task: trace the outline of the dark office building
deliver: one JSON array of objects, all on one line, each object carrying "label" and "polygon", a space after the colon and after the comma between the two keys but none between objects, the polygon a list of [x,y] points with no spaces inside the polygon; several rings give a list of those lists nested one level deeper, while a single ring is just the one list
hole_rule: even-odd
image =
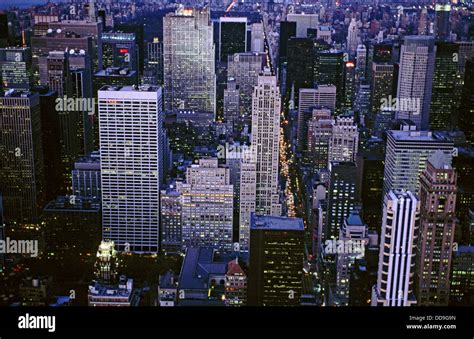
[{"label": "dark office building", "polygon": [[99,39],[98,49],[99,63],[99,71],[113,67],[122,68],[128,68],[134,71],[139,71],[139,59],[143,60],[143,57],[139,57],[139,54],[137,40],[138,39],[135,33],[113,32],[109,32],[105,33],[102,33]]},{"label": "dark office building", "polygon": [[248,291],[248,303],[252,306],[299,306],[302,288],[304,248],[304,225],[302,219],[294,218],[267,216],[259,216],[252,213],[250,224],[250,265]]},{"label": "dark office building", "polygon": [[312,88],[314,83],[313,74],[313,43],[311,39],[305,38],[298,38],[292,37],[288,41],[286,76],[286,97],[289,99],[293,90],[296,106],[298,102],[299,88]]},{"label": "dark office building", "polygon": [[292,37],[296,37],[296,22],[281,21],[280,24],[279,47],[279,65],[280,71],[283,64],[286,64],[287,58],[288,44],[288,40]]},{"label": "dark office building", "polygon": [[356,164],[352,162],[336,162],[332,161],[330,165],[330,181],[328,199],[328,222],[325,240],[338,238],[340,227],[353,209],[359,204],[360,196],[360,186]]},{"label": "dark office building", "polygon": [[436,35],[437,39],[444,40],[448,38],[450,33],[449,28],[449,21],[451,6],[448,1],[440,1],[435,5],[436,21]]},{"label": "dark office building", "polygon": [[145,45],[144,28],[143,24],[118,23],[120,24],[115,24],[115,31],[118,31],[126,33],[133,33],[136,38],[136,42],[138,49],[138,66],[139,74],[143,74],[144,70]]},{"label": "dark office building", "polygon": [[336,97],[337,109],[340,113],[340,109],[344,101],[344,71],[345,67],[344,56],[344,52],[340,51],[323,51],[319,54],[318,67],[319,71],[315,80],[319,85],[332,85],[336,86]]},{"label": "dark office building", "polygon": [[384,167],[384,158],[383,141],[380,139],[374,139],[373,141],[369,141],[367,147],[360,150],[357,159],[358,173],[361,186],[361,193],[362,213],[363,219],[367,224],[370,230],[376,230],[380,235],[381,229],[382,207],[382,198]]},{"label": "dark office building", "polygon": [[474,246],[459,246],[458,250],[453,253],[452,262],[451,284],[450,289],[450,299],[449,306],[472,306],[474,302]]},{"label": "dark office building", "polygon": [[236,53],[242,53],[246,52],[247,38],[247,18],[243,17],[221,17],[219,23],[219,61],[226,63],[229,55]]},{"label": "dark office building", "polygon": [[99,203],[93,202],[74,196],[60,196],[54,200],[50,201],[43,210],[42,220],[45,224],[45,239],[46,251],[50,257],[57,260],[66,259],[82,256],[94,256],[100,243],[101,237],[101,216]]},{"label": "dark office building", "polygon": [[472,147],[474,147],[474,59],[466,60],[465,66],[464,83],[462,91],[461,101],[459,111],[459,127],[465,134],[467,143]]},{"label": "dark office building", "polygon": [[432,91],[429,120],[430,120],[430,130],[451,130],[455,125],[454,117],[457,109],[456,92],[458,61],[454,56],[459,53],[459,44],[443,42],[436,42],[436,52]]},{"label": "dark office building", "polygon": [[50,90],[46,87],[37,87],[33,90],[39,93],[39,97],[41,114],[41,134],[43,146],[43,152],[45,173],[46,201],[50,201],[58,195],[66,193],[69,182],[65,182],[63,176],[66,170],[61,158],[61,142],[59,130],[60,130],[60,120],[59,113],[55,110],[57,96],[56,92]]}]

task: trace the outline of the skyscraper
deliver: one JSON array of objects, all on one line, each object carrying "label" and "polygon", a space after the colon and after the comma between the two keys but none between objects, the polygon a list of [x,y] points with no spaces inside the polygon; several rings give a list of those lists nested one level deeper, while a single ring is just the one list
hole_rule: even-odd
[{"label": "skyscraper", "polygon": [[304,225],[302,219],[282,217],[262,216],[252,214],[251,221],[250,248],[250,266],[248,285],[248,305],[253,306],[299,306],[302,287],[304,247]]},{"label": "skyscraper", "polygon": [[134,33],[126,33],[118,31],[119,32],[103,32],[99,38],[98,50],[99,64],[99,70],[103,70],[111,67],[128,68],[131,70],[138,72],[139,66],[139,58],[143,59],[143,55],[139,56],[137,44],[138,43],[138,39]]},{"label": "skyscraper", "polygon": [[104,87],[98,92],[101,162],[101,174],[103,213],[102,217],[103,239],[114,241],[118,250],[137,252],[158,252],[159,244],[159,204],[160,168],[162,133],[162,113],[161,109],[162,91],[160,87],[144,86],[137,89],[130,87]]},{"label": "skyscraper", "polygon": [[312,118],[308,122],[308,149],[305,158],[307,158],[310,164],[312,164],[316,170],[327,168],[329,151],[329,145],[332,134],[333,126],[333,121],[330,109],[320,108],[322,109],[315,108],[312,112]]},{"label": "skyscraper", "polygon": [[426,161],[435,151],[440,150],[451,159],[453,151],[453,145],[452,141],[448,140],[441,135],[427,131],[400,130],[390,130],[387,135],[387,140],[384,175],[384,185],[383,194],[385,195],[391,190],[404,190],[414,192],[419,192],[419,176],[426,167]]},{"label": "skyscraper", "polygon": [[1,87],[3,90],[14,89],[18,89],[29,90],[32,84],[32,76],[31,51],[29,47],[22,47],[20,48],[4,48],[0,49],[0,71]]},{"label": "skyscraper", "polygon": [[436,151],[428,160],[426,168],[420,177],[420,196],[421,224],[419,238],[419,248],[416,287],[418,305],[435,306],[447,306],[449,301],[450,279],[451,260],[453,251],[454,234],[456,222],[455,208],[456,204],[456,172],[451,166],[449,157],[440,151]]},{"label": "skyscraper", "polygon": [[451,130],[455,125],[456,110],[458,105],[457,98],[458,66],[458,61],[456,56],[459,55],[459,45],[454,43],[436,42],[436,53],[431,104],[430,103],[429,126],[431,130]]},{"label": "skyscraper", "polygon": [[161,191],[160,198],[161,203],[160,206],[160,219],[161,223],[160,227],[161,239],[161,249],[165,252],[180,253],[182,246],[182,208],[181,193],[172,188],[170,188]]},{"label": "skyscraper", "polygon": [[315,88],[302,88],[299,90],[298,107],[297,139],[298,150],[305,150],[307,147],[307,142],[308,122],[312,116],[313,108],[318,107],[325,108],[334,111],[336,104],[336,87],[333,85],[320,85]]},{"label": "skyscraper", "polygon": [[359,133],[357,125],[354,121],[354,116],[339,116],[334,119],[331,137],[329,140],[329,144],[328,161],[347,162],[355,162],[358,151],[359,137]]},{"label": "skyscraper", "polygon": [[380,250],[377,282],[372,291],[372,298],[371,302],[372,306],[410,306],[416,304],[414,293],[415,258],[416,252],[419,223],[420,203],[412,192],[389,191],[384,198],[382,225],[382,233]]},{"label": "skyscraper", "polygon": [[181,193],[182,197],[181,219],[182,225],[182,244],[184,249],[190,247],[211,247],[223,251],[232,251],[233,213],[233,187],[230,183],[230,172],[228,167],[219,167],[217,158],[210,159],[200,159],[198,165],[193,165],[187,168],[186,177],[186,182],[177,182],[177,186],[176,190]]},{"label": "skyscraper", "polygon": [[288,45],[287,58],[285,95],[287,99],[290,99],[292,93],[294,93],[295,99],[295,106],[298,102],[298,97],[300,88],[309,88],[313,87],[314,80],[313,67],[314,62],[313,53],[313,43],[311,39],[307,38],[297,38],[295,37],[288,40]]},{"label": "skyscraper", "polygon": [[2,194],[3,206],[3,213],[5,222],[31,223],[37,221],[39,209],[43,207],[44,171],[43,152],[42,145],[39,94],[25,91],[8,90],[0,98],[0,147],[0,190]]},{"label": "skyscraper", "polygon": [[256,213],[266,215],[281,215],[281,204],[279,203],[278,184],[280,119],[281,107],[281,102],[280,93],[277,83],[276,76],[265,73],[258,77],[258,82],[254,90],[252,98],[252,120],[251,151],[256,163]]},{"label": "skyscraper", "polygon": [[255,86],[257,85],[258,77],[263,68],[265,57],[265,53],[239,53],[229,56],[228,61],[228,76],[227,81],[234,78],[237,86],[238,86],[240,94],[241,119],[240,124],[244,123],[250,125],[251,121],[252,103],[252,96]]},{"label": "skyscraper", "polygon": [[360,185],[357,176],[357,168],[354,162],[330,162],[330,179],[328,193],[328,218],[327,229],[325,232],[325,240],[334,239],[339,236],[339,231],[345,220],[353,209],[358,205],[360,198]]},{"label": "skyscraper", "polygon": [[227,63],[229,55],[246,52],[247,42],[247,17],[220,17],[219,20],[219,61],[222,62]]},{"label": "skyscraper", "polygon": [[190,111],[216,113],[216,79],[214,57],[215,59],[215,47],[213,43],[213,30],[210,20],[210,9],[189,9],[179,8],[175,13],[168,14],[163,21],[164,70],[165,111],[192,110]]},{"label": "skyscraper", "polygon": [[359,30],[356,18],[352,18],[349,25],[348,29],[347,44],[347,49],[352,55],[356,52],[358,44],[359,44]]},{"label": "skyscraper", "polygon": [[415,123],[418,129],[424,129],[428,128],[429,118],[429,111],[432,94],[432,86],[434,71],[436,48],[434,44],[434,40],[432,36],[406,36],[404,44],[401,48],[400,63],[397,94],[398,100],[407,100],[407,107],[397,107],[396,119],[410,119]]},{"label": "skyscraper", "polygon": [[258,84],[254,89],[252,100],[252,128],[250,152],[244,152],[241,164],[239,240],[241,249],[247,251],[249,242],[250,215],[254,212],[264,215],[272,215],[277,216],[281,215],[281,205],[279,201],[278,182],[279,151],[280,115],[281,103],[280,94],[275,77],[265,71],[258,79]]}]

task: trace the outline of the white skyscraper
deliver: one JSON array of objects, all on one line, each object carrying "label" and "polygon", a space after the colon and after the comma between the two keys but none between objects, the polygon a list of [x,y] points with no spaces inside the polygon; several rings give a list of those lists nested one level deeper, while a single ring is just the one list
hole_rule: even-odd
[{"label": "white skyscraper", "polygon": [[415,261],[419,223],[420,203],[412,192],[391,191],[384,198],[381,242],[379,260],[377,284],[373,287],[371,302],[372,306],[410,306],[416,304],[416,300],[414,294],[414,287]]},{"label": "white skyscraper", "polygon": [[280,118],[281,108],[281,99],[276,77],[265,72],[258,77],[258,83],[254,90],[252,98],[252,108],[251,151],[257,165],[256,186],[256,212],[260,214],[280,216],[281,212],[281,206],[279,202],[278,185],[279,151]]},{"label": "white skyscraper", "polygon": [[442,135],[434,132],[424,131],[408,130],[406,127],[405,130],[392,130],[387,132],[387,142],[384,172],[384,182],[383,193],[386,194],[391,190],[402,190],[414,192],[418,192],[420,186],[419,181],[419,177],[426,167],[426,160],[438,150],[442,151],[446,155],[449,163],[451,161],[454,148],[452,141],[448,140]]},{"label": "white skyscraper", "polygon": [[185,9],[181,7],[174,13],[168,14],[163,21],[164,73],[165,110],[175,112],[179,110],[199,112],[211,112],[215,114],[216,102],[215,47],[213,41],[213,30],[211,22],[209,9]]},{"label": "white skyscraper", "polygon": [[397,94],[398,100],[397,107],[395,107],[397,119],[410,119],[415,123],[418,129],[427,129],[429,122],[429,110],[432,92],[432,84],[434,71],[436,48],[434,44],[434,38],[431,36],[406,36],[404,44],[401,49]]},{"label": "white skyscraper", "polygon": [[347,50],[351,53],[355,53],[357,49],[357,47],[359,43],[359,30],[357,22],[355,18],[352,18],[348,28],[347,46]]},{"label": "white skyscraper", "polygon": [[353,116],[337,116],[333,122],[331,138],[329,140],[328,163],[332,161],[345,162],[355,162],[356,157],[358,150],[359,132]]},{"label": "white skyscraper", "polygon": [[233,212],[233,185],[230,184],[230,173],[229,168],[218,166],[218,158],[212,158],[210,159],[200,159],[199,164],[188,167],[186,175],[186,182],[177,182],[176,190],[181,194],[182,208],[181,206],[182,242],[183,248],[194,246],[199,246],[212,247],[224,251],[228,251],[232,250]]},{"label": "white skyscraper", "polygon": [[240,227],[239,236],[242,250],[248,249],[250,212],[254,212],[258,214],[280,216],[281,212],[281,204],[279,203],[278,180],[279,156],[279,144],[281,99],[276,77],[265,71],[258,79],[257,87],[255,86],[252,98],[252,121],[250,154],[245,156],[242,162],[241,169],[240,208]]},{"label": "white skyscraper", "polygon": [[101,164],[102,205],[102,217],[103,239],[114,241],[119,251],[146,252],[159,252],[159,199],[161,146],[162,138],[162,91],[160,87],[144,86],[139,88],[104,86],[98,93]]}]

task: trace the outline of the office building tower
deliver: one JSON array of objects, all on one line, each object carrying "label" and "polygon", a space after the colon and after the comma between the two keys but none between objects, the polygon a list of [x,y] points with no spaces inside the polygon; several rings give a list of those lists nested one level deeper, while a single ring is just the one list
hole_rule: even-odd
[{"label": "office building tower", "polygon": [[59,97],[68,96],[71,92],[71,84],[69,76],[69,62],[68,53],[61,51],[52,51],[46,55],[39,58],[40,80],[41,85],[47,85],[51,90],[56,91]]},{"label": "office building tower", "polygon": [[334,161],[341,162],[355,162],[358,151],[359,137],[359,133],[357,125],[354,121],[354,117],[349,115],[345,116],[337,116],[334,120],[332,128],[331,138],[329,140],[329,144],[328,161],[330,162]]},{"label": "office building tower", "polygon": [[[98,71],[98,49],[99,39],[104,29],[102,24],[96,21],[82,20],[61,20],[53,19],[47,23],[47,28],[53,32],[60,30],[60,33],[66,36],[88,37],[91,41],[91,49],[85,50],[92,60],[92,73]],[[73,48],[76,52],[81,50],[73,46],[69,46],[68,50]]]},{"label": "office building tower", "polygon": [[419,193],[421,216],[419,239],[419,247],[416,283],[416,293],[418,304],[428,306],[447,306],[449,301],[450,273],[454,241],[454,234],[456,223],[456,172],[451,166],[449,158],[442,151],[437,151],[428,159],[426,168],[420,176],[420,193]]},{"label": "office building tower", "polygon": [[78,51],[84,51],[84,53],[89,55],[94,56],[94,51],[93,40],[91,36],[79,35],[81,34],[64,32],[60,29],[54,30],[49,28],[48,31],[45,35],[39,36],[31,36],[31,45],[32,59],[34,83],[39,85],[40,81],[39,58],[43,56],[47,56],[49,52],[58,51],[67,51],[71,50]]},{"label": "office building tower", "polygon": [[219,17],[219,61],[222,62],[227,63],[228,59],[228,56],[232,55],[236,53],[242,53],[246,52],[247,42],[247,17]]},{"label": "office building tower", "polygon": [[85,198],[79,197],[73,199],[69,196],[59,196],[54,200],[50,201],[43,210],[41,219],[44,224],[45,250],[48,260],[57,261],[57,265],[61,267],[63,260],[67,263],[75,263],[82,258],[93,257],[96,252],[101,240],[101,231],[100,227],[101,223],[100,203],[91,201]]},{"label": "office building tower", "polygon": [[457,97],[458,65],[458,61],[455,56],[459,55],[459,45],[454,43],[436,42],[436,54],[433,81],[432,95],[430,107],[429,120],[429,126],[431,130],[451,130],[455,125],[455,117],[458,105]]},{"label": "office building tower", "polygon": [[24,91],[9,90],[0,97],[0,131],[0,158],[2,159],[0,169],[0,188],[3,204],[3,215],[5,223],[31,223],[37,221],[39,211],[44,205],[43,191],[44,187],[44,175],[43,148],[41,136],[40,103],[38,94]]},{"label": "office building tower", "polygon": [[144,74],[144,83],[160,85],[164,84],[163,83],[163,42],[158,39],[159,38],[154,38],[153,41],[147,43],[147,54],[145,67]]},{"label": "office building tower", "polygon": [[200,159],[198,165],[193,165],[187,168],[186,177],[186,182],[177,182],[177,191],[182,195],[182,248],[185,249],[189,247],[209,247],[226,252],[232,250],[233,214],[233,187],[230,183],[230,170],[226,167],[218,167],[218,158],[211,158],[209,159]]},{"label": "office building tower", "polygon": [[356,54],[356,73],[358,77],[358,79],[365,78],[366,74],[367,62],[367,49],[365,45],[361,44],[360,43],[357,47]]},{"label": "office building tower", "polygon": [[357,168],[354,162],[330,162],[330,180],[328,192],[328,222],[324,240],[334,239],[339,236],[339,231],[345,220],[353,209],[359,204],[360,196],[360,185],[357,176]]},{"label": "office building tower", "polygon": [[336,106],[336,87],[332,85],[320,85],[315,88],[300,88],[299,93],[297,135],[297,141],[298,149],[302,151],[306,149],[308,128],[308,122],[312,117],[313,108],[318,107],[328,109],[333,111]]},{"label": "office building tower", "polygon": [[182,110],[216,113],[216,77],[214,60],[215,56],[215,48],[213,42],[213,30],[210,21],[210,9],[189,9],[179,8],[175,13],[168,14],[163,21],[164,75],[165,110],[175,112]]},{"label": "office building tower", "polygon": [[138,57],[138,68],[136,69],[141,76],[144,71],[144,62],[146,53],[145,51],[146,47],[145,42],[145,37],[144,24],[138,23],[119,23],[114,25],[114,30],[118,32],[130,33],[135,36],[136,45]]},{"label": "office building tower", "polygon": [[31,49],[28,47],[15,48],[9,47],[11,48],[0,48],[0,80],[1,78],[0,88],[6,91],[10,89],[29,90],[33,83],[31,57]]},{"label": "office building tower", "polygon": [[[453,166],[456,170],[457,174],[457,192],[456,213],[459,220],[465,219],[469,214],[469,210],[473,208],[474,204],[474,181],[471,179],[474,174],[474,149],[469,147],[463,148],[458,148],[458,153],[456,157],[453,157]],[[464,234],[461,238],[465,239],[467,238]]]},{"label": "office building tower", "polygon": [[78,104],[77,106],[71,114],[77,115],[78,123],[78,132],[79,154],[89,154],[94,148],[94,127],[98,130],[97,117],[95,111],[96,107],[93,101],[93,91],[91,65],[91,60],[89,55],[79,53],[70,51],[68,56],[69,62],[69,76],[71,80],[71,97],[75,99]]},{"label": "office building tower", "polygon": [[287,22],[296,22],[296,37],[301,38],[306,38],[308,33],[308,29],[317,29],[319,22],[318,14],[294,13],[288,13],[287,16]]},{"label": "office building tower", "polygon": [[279,67],[280,71],[283,67],[286,67],[288,47],[288,40],[292,37],[296,37],[296,22],[284,21],[280,21],[279,42],[279,50],[278,54],[279,58]]},{"label": "office building tower", "polygon": [[170,187],[165,190],[162,190],[160,195],[161,209],[160,219],[161,223],[160,231],[161,235],[161,249],[166,253],[180,253],[182,246],[182,204],[181,195],[174,187]]},{"label": "office building tower", "polygon": [[250,125],[251,121],[252,103],[252,96],[254,88],[257,84],[259,74],[262,72],[266,57],[265,53],[238,53],[228,57],[228,76],[227,80],[234,78],[240,92],[240,102],[242,119],[241,124],[246,124]]},{"label": "office building tower", "polygon": [[139,58],[143,59],[143,55],[139,56],[137,44],[138,40],[134,33],[114,32],[105,32],[100,35],[98,46],[98,62],[99,71],[107,69],[111,67],[127,68],[138,72],[139,66]]},{"label": "office building tower", "polygon": [[263,23],[253,23],[251,26],[251,46],[250,51],[253,52],[264,52],[264,39],[265,41]]},{"label": "office building tower", "polygon": [[451,284],[450,291],[450,299],[449,306],[469,306],[473,304],[474,300],[474,246],[463,245],[458,247],[458,249],[453,253],[452,262]]},{"label": "office building tower", "polygon": [[411,306],[416,304],[414,292],[415,258],[416,254],[418,231],[420,219],[420,202],[411,191],[404,192],[391,190],[384,196],[383,211],[381,244],[380,249],[377,284],[373,287],[371,302],[372,306]]},{"label": "office building tower", "polygon": [[316,170],[327,168],[329,152],[329,145],[332,134],[333,126],[333,121],[330,109],[320,108],[316,108],[312,110],[312,115],[311,120],[308,121],[308,134],[307,138],[308,144],[307,152],[305,157],[314,168]]},{"label": "office building tower", "polygon": [[251,215],[256,209],[256,195],[257,165],[255,160],[252,157],[249,151],[248,154],[243,154],[240,166],[240,178],[239,201],[239,249],[244,252],[249,251],[250,231],[250,219]]},{"label": "office building tower", "polygon": [[385,155],[384,148],[385,144],[383,140],[375,138],[373,140],[369,140],[366,146],[361,148],[357,157],[357,165],[361,187],[362,218],[367,224],[370,230],[376,230],[380,235],[381,227],[380,222],[382,215],[380,205],[383,198],[382,192],[383,190],[384,165]]},{"label": "office building tower", "polygon": [[449,37],[450,31],[450,21],[449,23],[450,18],[451,6],[448,0],[443,0],[436,3],[435,8],[436,20],[435,25],[436,35],[437,39],[441,40],[445,40]]},{"label": "office building tower", "polygon": [[359,29],[358,24],[356,20],[356,18],[352,18],[349,25],[348,29],[347,44],[347,49],[351,54],[355,54],[357,49],[357,47],[359,44]]},{"label": "office building tower", "polygon": [[371,108],[373,116],[371,120],[375,120],[375,118],[382,109],[382,105],[387,98],[391,97],[395,97],[394,88],[396,84],[395,69],[395,65],[388,63],[380,63],[372,62],[371,99]]},{"label": "office building tower", "polygon": [[317,75],[315,78],[315,82],[320,85],[334,85],[336,88],[336,102],[339,112],[344,100],[344,67],[345,63],[344,58],[344,52],[335,50],[331,50],[327,51],[322,51],[318,53],[318,68]]},{"label": "office building tower", "polygon": [[353,109],[357,86],[356,79],[357,81],[356,75],[357,77],[356,71],[355,64],[352,60],[345,63],[344,68],[344,97],[343,108],[347,111],[352,111]]},{"label": "office building tower", "polygon": [[100,160],[100,152],[96,151],[80,158],[75,163],[72,172],[72,196],[79,197],[96,202],[101,202],[101,183]]},{"label": "office building tower", "polygon": [[258,82],[254,89],[252,100],[252,121],[251,150],[252,156],[256,163],[257,168],[256,177],[256,213],[266,215],[281,215],[281,205],[279,201],[278,185],[279,171],[279,146],[280,124],[281,102],[280,92],[277,83],[276,76],[265,73],[258,77]]},{"label": "office building tower", "polygon": [[302,287],[304,247],[304,225],[302,219],[282,217],[264,216],[252,214],[251,221],[249,272],[248,291],[248,305],[253,306],[299,306]]},{"label": "office building tower", "polygon": [[294,102],[289,104],[293,107],[298,103],[299,90],[302,88],[312,88],[314,83],[313,74],[313,43],[311,39],[307,38],[289,38],[287,49],[288,47],[287,55],[285,96],[289,101],[292,93],[294,93]]},{"label": "office building tower", "polygon": [[399,105],[404,107],[397,107],[396,119],[410,119],[415,123],[418,129],[428,129],[429,119],[430,104],[432,96],[432,89],[436,50],[433,37],[431,36],[406,36],[401,50],[397,94]]},{"label": "office building tower", "polygon": [[423,8],[420,13],[418,24],[418,35],[426,35],[428,30],[428,21],[429,23],[428,17],[428,13],[427,8]]},{"label": "office building tower", "polygon": [[354,111],[358,113],[358,118],[360,125],[366,127],[370,119],[371,95],[371,87],[369,83],[363,78],[359,83],[357,89],[356,87],[356,92],[354,104]]},{"label": "office building tower", "polygon": [[368,227],[361,218],[358,211],[353,210],[345,220],[339,232],[339,240],[344,246],[344,251],[337,253],[336,278],[336,293],[339,305],[347,306],[349,302],[350,280],[351,271],[354,269],[356,259],[360,259],[364,258],[365,248],[369,241],[368,236]]},{"label": "office building tower", "polygon": [[474,59],[466,60],[465,67],[464,80],[464,84],[462,90],[461,100],[459,110],[459,128],[465,133],[466,137],[466,142],[472,147],[474,147]]},{"label": "office building tower", "polygon": [[441,135],[427,131],[401,130],[392,130],[387,132],[387,141],[385,161],[384,180],[384,185],[383,194],[385,195],[391,190],[403,190],[413,192],[419,192],[419,177],[426,167],[426,160],[439,149],[451,159],[453,152],[453,143],[445,138]]},{"label": "office building tower", "polygon": [[234,78],[229,78],[227,81],[227,87],[224,91],[224,117],[225,121],[230,122],[233,126],[239,123],[241,117],[240,112],[240,91]]},{"label": "office building tower", "polygon": [[159,204],[160,168],[162,133],[162,91],[160,87],[144,86],[139,88],[125,87],[120,88],[112,87],[104,87],[98,92],[101,162],[102,214],[103,239],[114,241],[118,250],[123,251],[158,253],[159,245]]}]

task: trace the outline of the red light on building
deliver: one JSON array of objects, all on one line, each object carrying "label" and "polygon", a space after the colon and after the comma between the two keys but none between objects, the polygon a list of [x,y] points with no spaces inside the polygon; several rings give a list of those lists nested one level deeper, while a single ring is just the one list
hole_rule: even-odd
[{"label": "red light on building", "polygon": [[120,50],[119,48],[119,53],[124,54],[129,52],[129,50],[125,48],[121,48]]}]

